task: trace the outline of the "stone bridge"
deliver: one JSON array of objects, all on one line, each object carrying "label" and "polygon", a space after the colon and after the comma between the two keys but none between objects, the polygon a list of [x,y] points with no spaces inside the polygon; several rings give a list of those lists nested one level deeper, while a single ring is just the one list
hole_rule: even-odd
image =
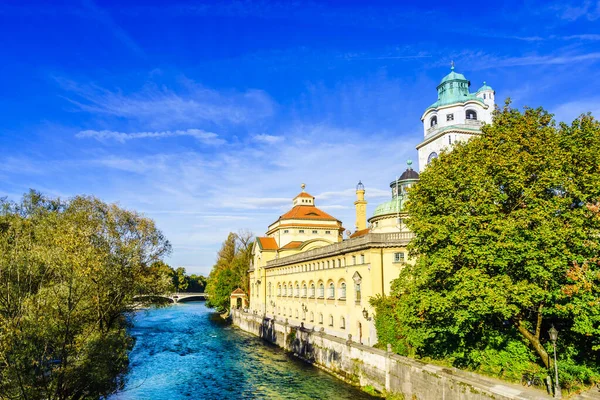
[{"label": "stone bridge", "polygon": [[190,301],[206,300],[208,297],[208,293],[190,292],[181,292],[179,293],[174,293],[165,295],[145,296],[135,296],[138,297],[151,297],[167,299],[171,302],[174,303]]}]

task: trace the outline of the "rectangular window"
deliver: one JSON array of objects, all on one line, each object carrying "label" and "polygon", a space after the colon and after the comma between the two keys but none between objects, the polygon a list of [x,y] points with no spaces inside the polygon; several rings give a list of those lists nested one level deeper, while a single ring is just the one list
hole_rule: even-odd
[{"label": "rectangular window", "polygon": [[356,256],[352,256],[352,261],[353,265],[356,265]]},{"label": "rectangular window", "polygon": [[325,231],[325,234],[329,234],[332,232],[330,231]]},{"label": "rectangular window", "polygon": [[397,252],[399,253],[394,253],[394,262],[398,263],[399,262],[403,262],[404,260],[404,252]]},{"label": "rectangular window", "polygon": [[284,230],[283,233],[285,234],[289,233],[289,230]]},{"label": "rectangular window", "polygon": [[360,256],[361,264],[365,264],[365,258],[364,254],[361,254]]},{"label": "rectangular window", "polygon": [[299,230],[299,233],[304,233],[304,230]]},{"label": "rectangular window", "polygon": [[453,121],[454,119],[454,118],[453,114],[447,114],[446,116],[446,120],[449,121]]},{"label": "rectangular window", "polygon": [[319,232],[317,230],[313,230],[312,232],[313,234],[317,234]]},{"label": "rectangular window", "polygon": [[356,297],[355,298],[355,302],[356,304],[360,304],[361,302],[361,285],[359,284],[355,284],[355,293]]}]

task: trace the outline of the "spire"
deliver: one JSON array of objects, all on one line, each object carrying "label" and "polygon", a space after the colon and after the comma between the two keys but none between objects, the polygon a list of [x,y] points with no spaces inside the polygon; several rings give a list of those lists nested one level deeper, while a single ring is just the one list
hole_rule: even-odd
[{"label": "spire", "polygon": [[451,64],[451,71],[454,71],[455,65],[454,61],[452,59]]},{"label": "spire", "polygon": [[301,185],[302,192],[305,192],[305,188],[306,186],[303,182]]},{"label": "spire", "polygon": [[367,203],[365,199],[365,191],[364,186],[360,180],[356,187],[356,200],[354,203],[355,207],[356,217],[355,227],[357,231],[366,229],[366,205]]}]

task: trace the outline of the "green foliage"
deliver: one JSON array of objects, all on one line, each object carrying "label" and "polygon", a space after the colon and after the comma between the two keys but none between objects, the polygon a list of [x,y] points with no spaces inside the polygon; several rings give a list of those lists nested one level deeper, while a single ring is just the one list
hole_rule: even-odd
[{"label": "green foliage", "polygon": [[137,214],[89,197],[76,197],[68,201],[46,198],[33,190],[17,204],[0,200],[0,398],[93,399],[108,395],[121,387],[120,373],[126,370],[128,363],[127,353],[133,343],[127,332],[126,312],[132,311],[136,296],[161,294],[169,289],[170,277],[160,265],[153,264],[170,250],[170,245],[152,221]]},{"label": "green foliage", "polygon": [[565,348],[575,349],[569,359],[576,365],[586,365],[598,372],[600,330],[600,269],[596,259],[600,249],[600,218],[595,214],[600,196],[600,124],[588,115],[583,115],[570,125],[555,125],[550,114],[542,109],[527,109],[523,112],[510,108],[508,101],[504,109],[495,113],[493,124],[484,126],[482,135],[467,142],[458,142],[451,153],[443,153],[421,174],[419,183],[410,190],[407,209],[410,217],[407,223],[416,236],[408,249],[417,259],[415,265],[407,266],[393,283],[391,299],[377,303],[377,323],[384,337],[394,340],[394,330],[400,333],[393,348],[412,348],[417,356],[452,360],[453,364],[500,372],[503,364],[512,358],[516,364],[515,371],[525,368],[531,361],[549,366],[547,343],[550,324],[555,324],[561,333],[559,345],[559,364],[566,357]]},{"label": "green foliage", "polygon": [[251,234],[247,232],[238,234],[230,233],[218,253],[217,261],[210,273],[206,287],[206,291],[208,295],[207,305],[216,308],[220,313],[229,310],[231,293],[237,288],[241,288],[248,294],[248,278],[247,273],[250,264],[252,248]]}]

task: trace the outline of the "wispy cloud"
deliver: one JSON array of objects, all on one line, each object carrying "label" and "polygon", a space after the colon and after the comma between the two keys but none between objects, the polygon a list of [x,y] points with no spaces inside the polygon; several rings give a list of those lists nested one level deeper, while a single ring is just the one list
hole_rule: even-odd
[{"label": "wispy cloud", "polygon": [[244,92],[226,91],[219,91],[208,89],[188,79],[181,79],[179,90],[174,91],[165,87],[159,87],[150,81],[141,91],[126,94],[119,90],[110,90],[94,84],[83,85],[69,79],[57,78],[57,82],[69,93],[64,97],[79,110],[100,115],[131,119],[152,127],[171,128],[176,125],[196,125],[204,123],[223,124],[238,124],[256,121],[273,115],[274,103],[264,91],[251,89]]},{"label": "wispy cloud", "polygon": [[600,116],[600,97],[594,98],[587,98],[583,100],[572,101],[560,104],[551,110],[555,115],[556,120],[569,123],[582,114],[590,112],[598,119]]},{"label": "wispy cloud", "polygon": [[577,2],[574,4],[564,1],[559,2],[549,5],[547,9],[563,20],[573,21],[584,18],[590,21],[594,21],[600,17],[600,3],[596,0],[593,1],[588,0],[581,2]]},{"label": "wispy cloud", "polygon": [[274,144],[280,142],[284,139],[282,136],[278,136],[265,134],[261,134],[257,135],[254,135],[253,138],[256,142],[260,142],[268,144]]},{"label": "wispy cloud", "polygon": [[106,10],[97,6],[93,0],[83,0],[82,3],[85,9],[91,13],[92,17],[98,21],[111,31],[115,38],[127,46],[131,51],[140,56],[146,56],[142,49],[123,28],[118,25]]},{"label": "wispy cloud", "polygon": [[84,130],[76,134],[76,138],[92,138],[101,141],[113,140],[122,143],[132,140],[147,139],[157,139],[187,136],[192,137],[207,145],[217,145],[224,144],[225,140],[219,138],[216,133],[208,132],[198,129],[186,129],[188,130],[165,131],[143,132],[136,132],[130,133],[102,130]]}]

